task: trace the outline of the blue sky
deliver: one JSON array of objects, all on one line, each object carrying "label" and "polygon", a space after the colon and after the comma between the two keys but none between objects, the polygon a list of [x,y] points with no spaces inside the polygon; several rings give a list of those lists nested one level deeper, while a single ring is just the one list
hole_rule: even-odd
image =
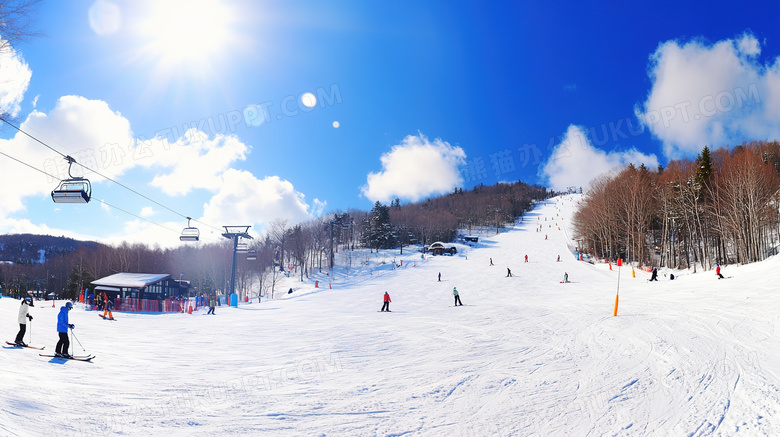
[{"label": "blue sky", "polygon": [[[726,2],[710,2],[706,7],[678,2],[627,3],[517,2],[394,1],[269,2],[242,0],[142,1],[92,0],[42,3],[35,25],[46,35],[18,45],[0,60],[0,105],[26,131],[101,174],[84,173],[93,183],[93,201],[85,205],[53,204],[48,194],[57,181],[0,155],[0,184],[16,188],[0,195],[0,233],[42,232],[118,243],[124,239],[174,245],[188,215],[199,222],[205,236],[215,240],[222,225],[248,224],[259,232],[276,217],[296,223],[347,208],[369,209],[375,200],[411,202],[461,187],[517,180],[554,187],[583,186],[599,174],[632,161],[654,167],[673,158],[693,158],[704,145],[718,147],[754,139],[777,139],[780,118],[779,7],[775,2],[736,7]],[[61,156],[5,126],[0,132],[0,151],[61,178],[68,175]],[[103,179],[106,175],[146,197]]]}]

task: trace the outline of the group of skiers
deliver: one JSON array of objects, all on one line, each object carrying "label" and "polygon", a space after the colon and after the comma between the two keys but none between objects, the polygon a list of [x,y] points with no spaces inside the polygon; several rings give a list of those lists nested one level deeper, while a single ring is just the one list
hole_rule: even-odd
[{"label": "group of skiers", "polygon": [[[69,301],[61,307],[57,317],[57,323],[58,341],[55,348],[55,357],[67,358],[71,358],[69,351],[70,342],[68,336],[68,329],[74,329],[75,325],[69,323],[68,316],[69,311],[73,309],[73,303]],[[30,347],[23,340],[27,330],[27,323],[33,321],[33,316],[29,313],[29,309],[35,305],[31,297],[25,297],[21,302],[18,314],[18,320],[20,328],[15,339],[14,345],[20,347]]]}]

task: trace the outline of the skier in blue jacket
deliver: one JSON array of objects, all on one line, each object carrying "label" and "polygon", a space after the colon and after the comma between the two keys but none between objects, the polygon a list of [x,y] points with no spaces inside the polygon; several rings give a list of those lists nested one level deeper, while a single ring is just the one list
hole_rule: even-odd
[{"label": "skier in blue jacket", "polygon": [[58,321],[57,326],[57,331],[59,336],[59,340],[55,349],[55,357],[70,358],[69,351],[70,342],[67,333],[68,328],[74,329],[75,325],[68,323],[68,313],[73,307],[72,302],[66,302],[65,306],[61,307],[60,311],[57,318]]}]

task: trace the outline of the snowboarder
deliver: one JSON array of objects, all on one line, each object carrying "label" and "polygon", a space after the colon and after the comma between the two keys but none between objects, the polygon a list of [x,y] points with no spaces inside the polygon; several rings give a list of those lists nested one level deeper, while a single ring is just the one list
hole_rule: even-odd
[{"label": "snowboarder", "polygon": [[558,255],[557,258],[557,262],[560,262],[560,255]]},{"label": "snowboarder", "polygon": [[28,345],[22,342],[26,332],[27,322],[29,319],[30,321],[34,318],[29,314],[29,307],[35,306],[34,305],[31,297],[26,297],[21,301],[20,308],[18,314],[18,320],[20,328],[18,333],[15,339],[15,345],[18,346],[25,347]]},{"label": "snowboarder", "polygon": [[567,283],[569,282],[568,279],[568,274],[566,271],[564,275],[563,283]]},{"label": "snowboarder", "polygon": [[657,274],[657,268],[653,268],[651,277],[649,281],[658,281]]},{"label": "snowboarder", "polygon": [[525,258],[525,263],[528,263],[528,256],[526,253]]},{"label": "snowboarder", "polygon": [[507,276],[505,277],[509,277],[513,276],[510,269],[507,266]]},{"label": "snowboarder", "polygon": [[104,311],[102,316],[104,320],[105,319],[108,318],[109,320],[113,320],[113,316],[112,312],[114,305],[113,301],[106,296],[105,298],[104,296]]},{"label": "snowboarder", "polygon": [[459,296],[459,293],[455,287],[453,289],[453,293],[455,301],[455,306],[463,306]]},{"label": "snowboarder", "polygon": [[215,315],[215,312],[216,300],[215,296],[209,296],[209,309],[207,313],[207,315],[210,314]]},{"label": "snowboarder", "polygon": [[68,301],[64,306],[60,308],[60,311],[57,317],[57,331],[59,336],[59,340],[55,349],[55,357],[70,358],[69,351],[70,342],[67,333],[68,328],[74,329],[76,325],[69,324],[68,317],[68,313],[73,307],[72,302]]},{"label": "snowboarder", "polygon": [[724,277],[720,272],[721,269],[719,264],[717,262],[716,264],[716,274],[718,277],[718,279],[723,279]]},{"label": "snowboarder", "polygon": [[439,271],[438,276],[438,282],[441,282],[441,274]]},{"label": "snowboarder", "polygon": [[493,266],[494,265],[491,257],[490,259],[490,266]]},{"label": "snowboarder", "polygon": [[391,301],[391,299],[387,291],[384,293],[383,300],[383,304],[382,308],[380,312],[391,312],[389,309],[389,304]]}]

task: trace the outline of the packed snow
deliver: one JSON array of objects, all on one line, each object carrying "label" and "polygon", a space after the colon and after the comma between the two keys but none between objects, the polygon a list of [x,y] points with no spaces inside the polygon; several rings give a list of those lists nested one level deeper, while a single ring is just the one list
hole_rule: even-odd
[{"label": "packed snow", "polygon": [[[723,266],[723,281],[711,271],[675,271],[674,281],[661,269],[658,282],[649,282],[650,273],[627,266],[577,261],[569,225],[581,196],[569,195],[542,202],[511,229],[481,233],[474,247],[459,245],[458,255],[429,257],[408,248],[376,254],[351,253],[351,269],[344,268],[348,253],[339,252],[340,267],[330,283],[324,273],[303,283],[291,278],[282,287],[296,290],[277,300],[242,304],[237,308],[218,307],[212,317],[203,309],[191,314],[145,314],[115,313],[116,321],[105,321],[79,304],[69,315],[75,329],[72,353],[97,355],[91,363],[40,357],[39,351],[5,347],[0,356],[0,436],[80,435],[175,436],[247,435],[335,436],[718,435],[780,435],[780,347],[775,330],[780,313],[773,283],[780,257],[747,266]],[[57,340],[56,315],[63,302],[36,302],[27,342],[53,352]],[[0,300],[0,316],[6,341],[15,338],[19,301],[5,297]],[[385,290],[391,295],[390,313],[379,312]],[[454,307],[453,286],[458,288],[464,306]],[[619,277],[619,315],[613,316]],[[570,283],[560,283],[567,272]]]}]

